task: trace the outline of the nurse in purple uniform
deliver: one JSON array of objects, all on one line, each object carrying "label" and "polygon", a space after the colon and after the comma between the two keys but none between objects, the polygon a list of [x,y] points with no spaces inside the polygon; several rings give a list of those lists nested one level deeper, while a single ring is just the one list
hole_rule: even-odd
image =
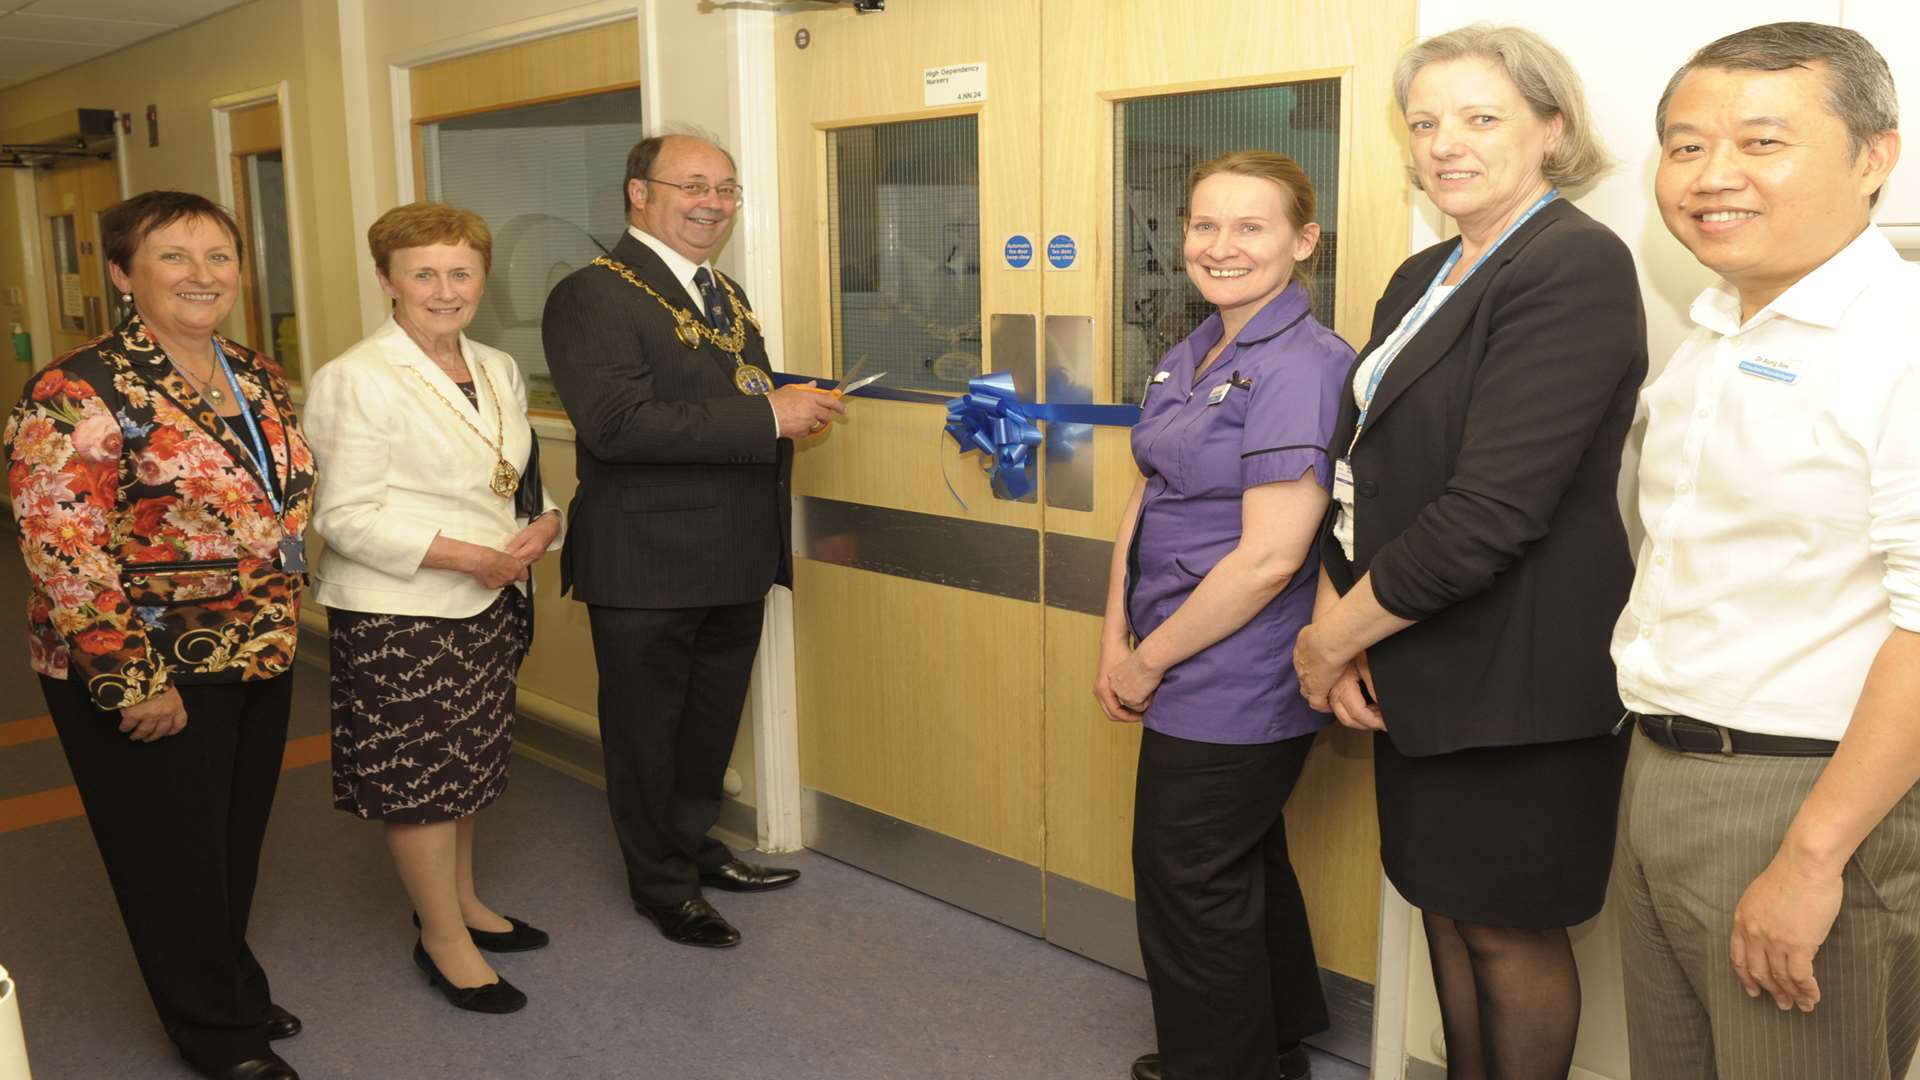
[{"label": "nurse in purple uniform", "polygon": [[1329,720],[1301,701],[1291,662],[1292,641],[1311,618],[1318,567],[1314,541],[1329,500],[1333,466],[1327,451],[1354,351],[1312,316],[1300,265],[1313,255],[1319,236],[1312,183],[1294,160],[1266,151],[1240,151],[1204,163],[1190,177],[1184,255],[1189,278],[1218,312],[1169,352],[1151,377],[1131,443],[1140,471],[1115,545],[1095,692],[1110,720],[1145,723],[1137,780],[1133,852],[1140,940],[1152,997],[1159,1051],[1133,1063],[1135,1080],[1296,1080],[1310,1072],[1301,1040],[1329,1023],[1301,893],[1289,861],[1282,810],[1318,730]]}]

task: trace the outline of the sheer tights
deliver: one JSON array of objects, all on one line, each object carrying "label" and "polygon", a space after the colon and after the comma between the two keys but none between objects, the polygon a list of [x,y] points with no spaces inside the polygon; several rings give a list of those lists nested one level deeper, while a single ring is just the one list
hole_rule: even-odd
[{"label": "sheer tights", "polygon": [[1570,939],[1565,928],[1538,930],[1485,926],[1424,912],[1424,921],[1442,1016],[1449,1080],[1565,1080],[1570,1070],[1581,1004],[1580,987]]}]

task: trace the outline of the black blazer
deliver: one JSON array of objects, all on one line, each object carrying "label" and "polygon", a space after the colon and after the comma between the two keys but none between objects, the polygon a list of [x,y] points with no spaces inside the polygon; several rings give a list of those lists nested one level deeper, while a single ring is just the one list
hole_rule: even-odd
[{"label": "black blazer", "polygon": [[[1465,748],[1569,740],[1606,733],[1622,716],[1608,645],[1633,579],[1633,566],[1617,497],[1621,453],[1648,364],[1645,319],[1632,257],[1611,231],[1562,198],[1544,208],[1506,240],[1409,342],[1380,383],[1366,430],[1352,450],[1355,490],[1355,560],[1349,562],[1327,528],[1322,563],[1343,594],[1366,572],[1384,608],[1418,623],[1368,650],[1388,734],[1401,753],[1422,757]],[[1457,240],[1415,254],[1396,271],[1376,307],[1367,357],[1389,336],[1418,301]],[[1358,408],[1348,392],[1331,452],[1339,458],[1353,440]]]},{"label": "black blazer", "polygon": [[[693,350],[677,339],[675,319],[660,303],[610,268],[590,264],[569,275],[550,294],[543,314],[542,337],[555,387],[574,425],[578,482],[562,554],[562,587],[583,602],[613,607],[686,608],[750,602],[762,598],[773,584],[791,584],[789,485],[793,450],[791,440],[777,438],[772,406],[764,397],[743,395],[735,386],[733,357],[704,340]],[[699,314],[702,309],[651,248],[625,233],[610,255],[670,302]],[[767,370],[764,338],[749,322],[744,360]]]}]

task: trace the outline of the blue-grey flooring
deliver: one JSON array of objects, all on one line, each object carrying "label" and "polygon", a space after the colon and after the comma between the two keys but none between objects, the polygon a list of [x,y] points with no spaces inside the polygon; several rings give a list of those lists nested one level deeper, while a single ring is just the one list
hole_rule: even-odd
[{"label": "blue-grey flooring", "polygon": [[[671,945],[629,908],[601,791],[529,760],[517,758],[507,795],[480,816],[478,863],[483,894],[497,907],[550,930],[555,943],[545,951],[494,958],[498,969],[531,996],[527,1010],[504,1018],[458,1012],[429,989],[408,958],[415,934],[376,827],[330,810],[327,766],[301,767],[284,774],[268,839],[250,939],[273,979],[276,1000],[305,1018],[306,1033],[277,1047],[307,1078],[661,1078],[665,1080],[1043,1080],[1126,1077],[1130,1060],[1153,1042],[1145,985],[1136,979],[828,858],[810,853],[768,858],[804,869],[800,885],[774,895],[713,897],[746,938],[735,950],[712,952]],[[91,1077],[189,1078],[154,1019],[84,819],[74,819],[0,835],[0,962],[17,979],[33,1072],[39,1080]],[[0,721],[35,715],[44,707],[24,660],[21,564],[0,555]],[[52,740],[0,749],[0,799],[71,782]],[[297,670],[295,735],[324,731],[324,676],[306,665]],[[1364,1069],[1317,1054],[1314,1075],[1322,1080],[1358,1080]]]}]

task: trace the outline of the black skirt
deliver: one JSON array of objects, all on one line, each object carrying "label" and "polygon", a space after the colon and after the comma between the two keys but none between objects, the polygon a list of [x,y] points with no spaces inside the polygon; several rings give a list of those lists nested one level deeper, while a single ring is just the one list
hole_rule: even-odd
[{"label": "black skirt", "polygon": [[335,808],[366,818],[414,825],[459,820],[492,803],[506,788],[515,714],[515,677],[531,643],[531,604],[518,588],[508,586],[482,613],[463,619],[404,616],[329,609],[333,787]]},{"label": "black skirt", "polygon": [[1596,915],[1604,904],[1613,851],[1617,812],[1629,740],[1624,734],[1537,744],[1469,749],[1428,757],[1405,757],[1383,733],[1374,739],[1376,793],[1384,871],[1405,900],[1426,912],[1490,926],[1538,929],[1572,926]]}]

